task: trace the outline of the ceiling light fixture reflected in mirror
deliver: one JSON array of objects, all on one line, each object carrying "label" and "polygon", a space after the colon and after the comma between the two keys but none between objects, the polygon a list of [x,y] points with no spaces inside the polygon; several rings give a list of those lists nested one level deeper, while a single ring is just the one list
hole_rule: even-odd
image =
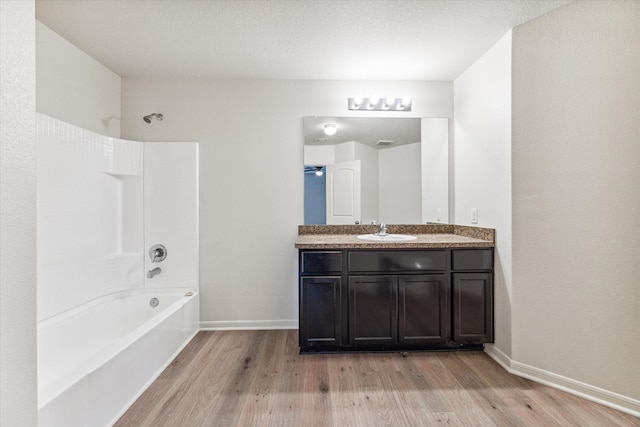
[{"label": "ceiling light fixture reflected in mirror", "polygon": [[337,131],[337,128],[335,124],[325,124],[324,127],[324,133],[329,136],[335,135]]}]

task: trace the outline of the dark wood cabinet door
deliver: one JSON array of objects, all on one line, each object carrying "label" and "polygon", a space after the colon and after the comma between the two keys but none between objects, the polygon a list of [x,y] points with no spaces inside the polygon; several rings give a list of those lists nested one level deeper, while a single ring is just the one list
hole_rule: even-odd
[{"label": "dark wood cabinet door", "polygon": [[452,295],[453,301],[452,307],[453,321],[453,340],[462,343],[484,343],[493,342],[493,282],[491,273],[453,273]]},{"label": "dark wood cabinet door", "polygon": [[450,332],[449,321],[450,315],[447,277],[443,274],[436,275],[407,275],[399,276],[399,317],[398,324],[400,344],[411,344],[424,345],[446,343],[449,339]]},{"label": "dark wood cabinet door", "polygon": [[333,276],[317,276],[313,277],[302,277],[300,293],[299,340],[301,346],[310,347],[319,347],[326,346],[335,347],[341,345],[341,306],[340,302],[341,278]]},{"label": "dark wood cabinet door", "polygon": [[397,343],[397,294],[398,281],[397,276],[368,276],[350,276],[348,285],[349,291],[349,340],[351,345],[356,346],[392,345]]}]

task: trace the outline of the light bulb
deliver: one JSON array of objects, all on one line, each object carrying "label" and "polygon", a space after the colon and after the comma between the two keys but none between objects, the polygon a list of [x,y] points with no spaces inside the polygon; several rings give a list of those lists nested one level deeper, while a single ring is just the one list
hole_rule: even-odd
[{"label": "light bulb", "polygon": [[323,175],[323,171],[321,170],[316,170],[315,175],[319,177]]},{"label": "light bulb", "polygon": [[411,102],[411,98],[407,96],[404,96],[401,101],[401,105],[404,107],[408,106]]},{"label": "light bulb", "polygon": [[331,136],[337,133],[337,128],[335,124],[325,124],[324,126],[324,130],[323,130],[326,135]]},{"label": "light bulb", "polygon": [[396,100],[395,97],[387,97],[385,102],[387,106],[390,106],[395,103]]},{"label": "light bulb", "polygon": [[353,106],[355,107],[359,107],[362,102],[363,102],[363,98],[359,96],[353,98]]}]

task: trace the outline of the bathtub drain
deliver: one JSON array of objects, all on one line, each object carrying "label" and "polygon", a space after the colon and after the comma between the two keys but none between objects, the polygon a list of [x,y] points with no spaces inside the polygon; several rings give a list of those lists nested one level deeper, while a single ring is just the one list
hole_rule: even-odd
[{"label": "bathtub drain", "polygon": [[158,298],[154,298],[156,297],[152,298],[151,299],[149,303],[151,307],[157,307],[159,305],[159,301]]}]

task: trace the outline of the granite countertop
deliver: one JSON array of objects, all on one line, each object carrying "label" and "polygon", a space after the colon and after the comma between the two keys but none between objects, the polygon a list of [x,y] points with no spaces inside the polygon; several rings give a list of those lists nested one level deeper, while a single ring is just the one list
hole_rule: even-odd
[{"label": "granite countertop", "polygon": [[401,242],[374,242],[357,239],[357,235],[377,232],[377,226],[367,225],[323,226],[299,226],[299,234],[294,247],[301,249],[370,249],[405,248],[409,249],[483,247],[495,247],[495,229],[441,224],[428,224],[426,225],[387,225],[388,233],[393,234],[409,234],[417,237],[416,240]]}]

